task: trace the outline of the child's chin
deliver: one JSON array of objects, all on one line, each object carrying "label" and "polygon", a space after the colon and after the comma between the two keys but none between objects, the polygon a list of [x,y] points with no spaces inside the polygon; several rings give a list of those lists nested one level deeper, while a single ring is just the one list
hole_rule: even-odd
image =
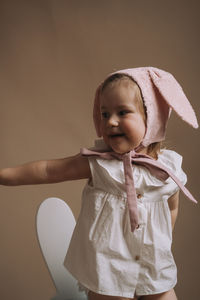
[{"label": "child's chin", "polygon": [[133,145],[129,145],[125,143],[121,143],[121,140],[120,142],[116,140],[112,140],[106,141],[104,140],[108,147],[109,146],[115,153],[120,154],[124,154],[131,151],[132,150],[134,149],[130,147]]},{"label": "child's chin", "polygon": [[114,149],[112,150],[118,154],[124,154],[132,150],[133,149],[126,148],[122,148],[115,147],[111,148]]}]

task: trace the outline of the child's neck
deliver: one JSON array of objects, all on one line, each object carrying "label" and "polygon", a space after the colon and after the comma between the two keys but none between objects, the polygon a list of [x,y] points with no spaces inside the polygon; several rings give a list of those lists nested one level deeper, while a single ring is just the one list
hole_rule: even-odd
[{"label": "child's neck", "polygon": [[141,154],[146,154],[150,156],[154,159],[157,160],[158,159],[158,155],[157,151],[153,151],[152,149],[152,151],[148,151],[148,148],[144,148],[139,151],[137,152]]}]

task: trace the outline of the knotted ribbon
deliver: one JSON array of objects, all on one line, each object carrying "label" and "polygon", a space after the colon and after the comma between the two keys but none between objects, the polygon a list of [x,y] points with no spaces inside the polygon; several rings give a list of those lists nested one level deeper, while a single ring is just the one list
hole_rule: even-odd
[{"label": "knotted ribbon", "polygon": [[134,164],[138,164],[147,168],[153,176],[162,181],[164,181],[170,176],[174,181],[180,188],[187,198],[197,204],[197,202],[189,191],[181,182],[171,171],[171,170],[150,156],[145,154],[138,153],[133,150],[127,153],[123,154],[119,154],[112,151],[106,152],[98,152],[94,150],[91,150],[84,148],[81,149],[81,154],[85,156],[97,156],[107,160],[116,159],[123,161],[125,180],[128,207],[129,211],[131,229],[132,233],[138,226],[138,220],[137,199],[136,190],[135,190],[133,174],[133,168],[132,170]]}]

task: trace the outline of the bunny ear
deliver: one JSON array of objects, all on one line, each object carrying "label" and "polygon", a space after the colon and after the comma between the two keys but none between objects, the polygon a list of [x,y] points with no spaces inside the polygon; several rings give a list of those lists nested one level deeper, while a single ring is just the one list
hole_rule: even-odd
[{"label": "bunny ear", "polygon": [[156,68],[150,68],[149,70],[149,74],[151,79],[153,83],[160,93],[168,105],[186,122],[190,125],[195,128],[198,128],[198,122],[194,111],[191,105],[183,91],[181,87],[172,74]]}]

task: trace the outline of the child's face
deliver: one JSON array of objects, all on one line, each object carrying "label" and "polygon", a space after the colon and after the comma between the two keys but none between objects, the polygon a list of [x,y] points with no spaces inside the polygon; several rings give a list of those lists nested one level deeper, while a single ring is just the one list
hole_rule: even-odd
[{"label": "child's face", "polygon": [[133,83],[128,80],[122,80],[115,83],[111,86],[106,87],[101,96],[101,125],[102,135],[104,140],[106,144],[112,148],[116,152],[122,154],[130,151],[137,147],[141,142],[145,134],[146,128],[145,124],[144,117],[140,111],[138,105],[138,101],[136,97],[136,87]]}]

